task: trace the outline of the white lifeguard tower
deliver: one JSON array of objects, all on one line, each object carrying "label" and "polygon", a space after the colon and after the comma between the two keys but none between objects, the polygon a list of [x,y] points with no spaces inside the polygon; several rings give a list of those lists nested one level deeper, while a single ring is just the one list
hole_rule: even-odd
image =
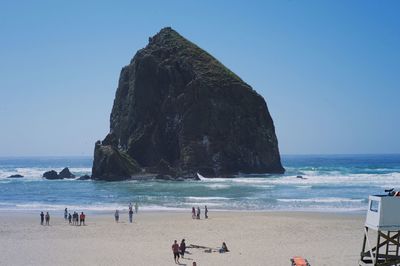
[{"label": "white lifeguard tower", "polygon": [[[400,258],[399,253],[400,243],[400,197],[385,195],[375,195],[369,197],[368,209],[366,218],[363,243],[359,265],[377,265],[381,266],[400,265]],[[373,232],[376,238],[376,245],[372,246],[370,229],[371,229],[377,232]]]}]

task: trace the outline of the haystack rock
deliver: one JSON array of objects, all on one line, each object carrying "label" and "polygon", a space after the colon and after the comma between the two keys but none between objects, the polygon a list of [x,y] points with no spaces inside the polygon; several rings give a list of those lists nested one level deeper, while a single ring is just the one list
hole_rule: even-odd
[{"label": "haystack rock", "polygon": [[95,146],[92,178],[100,180],[121,180],[149,175],[180,179],[194,177],[196,171],[207,177],[230,176],[240,173],[283,173],[274,125],[263,97],[212,56],[170,28],[164,28],[157,34],[150,38],[147,46],[138,51],[130,63],[122,69],[110,119],[110,132],[103,141],[98,141]]}]

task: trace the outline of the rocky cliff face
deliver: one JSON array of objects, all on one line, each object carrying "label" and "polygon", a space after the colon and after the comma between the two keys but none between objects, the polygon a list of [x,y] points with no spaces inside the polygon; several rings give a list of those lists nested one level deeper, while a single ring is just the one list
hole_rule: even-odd
[{"label": "rocky cliff face", "polygon": [[248,85],[208,53],[184,38],[171,28],[165,28],[149,40],[149,44],[143,49],[139,50],[129,64],[122,69],[110,119],[110,133],[103,142],[97,142],[95,148],[92,179],[118,180],[148,174],[160,175],[172,177],[189,177],[198,172],[208,177],[227,176],[239,173],[283,173],[274,125],[263,98]]}]

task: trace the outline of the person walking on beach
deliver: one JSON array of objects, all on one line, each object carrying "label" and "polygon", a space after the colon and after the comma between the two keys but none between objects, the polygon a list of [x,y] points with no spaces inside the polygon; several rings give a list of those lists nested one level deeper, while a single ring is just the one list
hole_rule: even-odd
[{"label": "person walking on beach", "polygon": [[119,218],[119,212],[120,211],[116,210],[114,216],[115,216],[115,220],[118,224]]},{"label": "person walking on beach", "polygon": [[185,239],[182,239],[181,243],[180,244],[180,248],[179,248],[181,253],[181,257],[184,258],[184,254],[186,249]]},{"label": "person walking on beach", "polygon": [[133,217],[133,211],[131,208],[129,211],[129,222],[132,223]]},{"label": "person walking on beach", "polygon": [[192,207],[192,219],[195,219],[196,215],[195,207]]},{"label": "person walking on beach", "polygon": [[65,208],[64,213],[64,217],[65,221],[66,221],[68,217],[68,213],[67,208]]},{"label": "person walking on beach", "polygon": [[41,220],[41,225],[43,225],[44,221],[44,215],[43,210],[40,214]]},{"label": "person walking on beach", "polygon": [[206,204],[205,207],[205,219],[208,219],[208,209]]},{"label": "person walking on beach", "polygon": [[179,256],[180,258],[179,251],[179,246],[177,242],[177,240],[175,240],[173,246],[172,244],[172,249],[174,257],[175,263],[179,264]]},{"label": "person walking on beach", "polygon": [[135,204],[135,213],[137,214],[138,213],[138,209],[139,207],[137,201]]},{"label": "person walking on beach", "polygon": [[49,212],[46,212],[45,219],[46,226],[47,225],[49,225],[50,217]]},{"label": "person walking on beach", "polygon": [[68,220],[70,225],[72,222],[72,216],[69,212],[68,216]]},{"label": "person walking on beach", "polygon": [[200,212],[200,207],[197,207],[197,219],[200,219],[200,215],[201,211]]}]

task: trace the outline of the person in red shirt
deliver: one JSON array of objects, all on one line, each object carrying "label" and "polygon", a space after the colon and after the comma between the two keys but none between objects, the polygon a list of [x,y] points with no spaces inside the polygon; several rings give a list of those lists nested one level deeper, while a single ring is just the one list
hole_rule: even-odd
[{"label": "person in red shirt", "polygon": [[85,214],[82,212],[81,211],[80,218],[80,225],[82,225],[82,222],[84,226],[85,224]]},{"label": "person in red shirt", "polygon": [[179,251],[179,243],[178,245],[177,240],[175,240],[173,246],[172,244],[172,249],[174,256],[175,263],[178,263],[179,265],[179,256],[180,258]]}]

